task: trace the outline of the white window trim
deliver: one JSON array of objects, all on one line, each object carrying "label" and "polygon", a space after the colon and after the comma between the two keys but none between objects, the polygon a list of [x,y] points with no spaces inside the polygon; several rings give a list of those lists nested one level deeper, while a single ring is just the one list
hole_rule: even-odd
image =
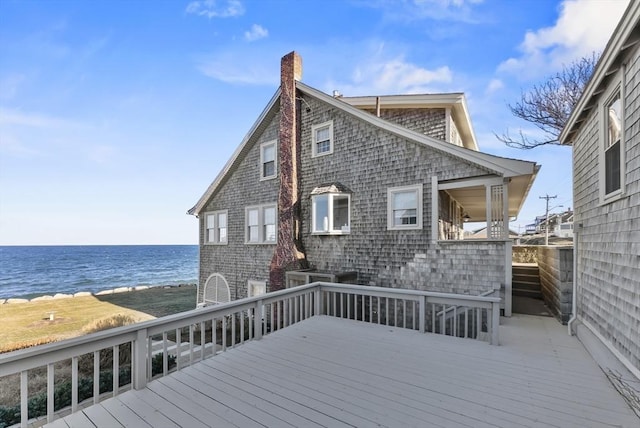
[{"label": "white window trim", "polygon": [[[261,205],[249,206],[245,208],[245,219],[244,223],[245,235],[245,244],[250,245],[272,245],[277,243],[278,229],[278,212],[276,203],[270,203]],[[264,211],[269,208],[275,208],[275,239],[272,241],[265,240],[264,232],[265,220]],[[258,210],[258,241],[249,241],[248,222],[248,214],[250,210]]]},{"label": "white window trim", "polygon": [[[216,211],[204,212],[204,245],[228,245],[229,229],[229,219],[228,210],[220,210]],[[219,223],[218,216],[225,213],[226,217],[227,227],[226,225],[227,232],[224,241],[220,240],[219,235]],[[207,223],[209,215],[213,215],[215,220],[214,221],[214,236],[215,240],[210,242],[208,239],[209,235],[208,231],[209,229]]]},{"label": "white window trim", "polygon": [[[599,151],[599,188],[600,204],[605,205],[625,197],[625,166],[626,162],[625,137],[625,127],[626,105],[625,94],[624,90],[625,84],[624,79],[626,68],[624,64],[612,80],[613,84],[610,90],[607,91],[602,98],[603,101],[600,107],[601,121],[600,132]],[[620,188],[610,193],[606,194],[606,160],[605,153],[607,148],[608,136],[608,106],[618,93],[620,97],[622,114],[621,121],[620,150]]]},{"label": "white window trim", "polygon": [[[311,208],[312,212],[311,225],[311,231],[312,235],[346,235],[350,234],[351,228],[351,195],[348,193],[322,193],[324,194],[312,195],[312,204]],[[348,201],[348,225],[346,229],[337,230],[333,230],[333,201],[336,196],[342,197],[346,196]],[[315,231],[316,220],[315,197],[328,196],[328,230],[324,231]]]},{"label": "white window trim", "polygon": [[[332,154],[334,150],[333,120],[331,120],[317,125],[313,125],[311,130],[312,136],[311,140],[312,142],[312,157],[318,157]],[[330,147],[329,151],[321,153],[317,153],[317,149],[316,130],[329,126],[329,141]]]},{"label": "white window trim", "polygon": [[[423,229],[423,184],[414,184],[416,185],[388,188],[387,193],[387,230],[418,230]],[[417,220],[415,225],[394,225],[393,206],[393,195],[397,193],[404,193],[410,191],[415,191],[417,194],[417,210],[416,214]]]},{"label": "white window trim", "polygon": [[[278,173],[278,153],[277,140],[273,140],[262,143],[260,146],[260,181],[271,180],[277,177]],[[274,174],[269,176],[264,176],[264,149],[272,144],[274,147]]]},{"label": "white window trim", "polygon": [[[248,280],[247,283],[247,289],[248,297],[253,297],[266,294],[267,290],[266,281],[252,280]],[[263,288],[264,292],[257,294],[253,294],[252,291],[254,286]]]}]

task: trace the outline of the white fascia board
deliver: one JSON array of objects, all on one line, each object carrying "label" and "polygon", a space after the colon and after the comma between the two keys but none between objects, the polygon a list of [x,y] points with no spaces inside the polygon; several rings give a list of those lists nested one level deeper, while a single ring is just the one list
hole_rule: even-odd
[{"label": "white fascia board", "polygon": [[582,95],[573,110],[559,137],[559,142],[564,145],[570,145],[569,137],[580,122],[578,120],[581,114],[584,110],[588,109],[591,102],[591,98],[599,94],[598,88],[609,73],[610,68],[614,65],[620,53],[626,45],[627,41],[638,24],[640,17],[640,2],[636,1],[631,1],[621,20],[618,24],[607,44]]},{"label": "white fascia board", "polygon": [[402,95],[369,96],[349,97],[338,97],[338,99],[355,107],[364,108],[375,108],[377,99],[380,99],[381,106],[392,108],[431,108],[448,107],[459,102],[464,95],[461,93],[443,93],[441,94],[424,94]]},{"label": "white fascia board", "polygon": [[280,89],[278,89],[272,97],[267,105],[258,118],[254,123],[251,128],[218,175],[192,209],[188,210],[187,214],[198,216],[208,201],[217,189],[219,185],[223,180],[225,176],[229,173],[245,148],[252,139],[262,123],[265,120],[269,113],[279,101],[280,93]]},{"label": "white fascia board", "polygon": [[535,162],[504,158],[468,149],[429,137],[423,134],[389,122],[357,108],[337,98],[331,96],[300,82],[296,82],[297,87],[301,92],[325,102],[366,122],[403,138],[420,143],[437,150],[472,163],[505,177],[533,174],[535,167]]}]

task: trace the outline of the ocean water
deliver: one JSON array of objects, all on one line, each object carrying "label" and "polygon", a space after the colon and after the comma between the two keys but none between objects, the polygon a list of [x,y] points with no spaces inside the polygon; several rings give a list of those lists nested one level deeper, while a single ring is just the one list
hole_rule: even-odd
[{"label": "ocean water", "polygon": [[20,297],[25,298],[62,293],[71,294],[82,291],[96,292],[119,287],[172,285],[197,283],[198,269],[198,245],[141,245],[139,246],[0,246],[0,298]]}]

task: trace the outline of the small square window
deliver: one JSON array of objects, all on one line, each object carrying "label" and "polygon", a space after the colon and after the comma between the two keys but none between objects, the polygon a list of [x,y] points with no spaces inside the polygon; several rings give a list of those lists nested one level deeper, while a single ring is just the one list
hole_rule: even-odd
[{"label": "small square window", "polygon": [[333,122],[330,121],[322,124],[312,126],[312,157],[326,155],[333,153]]},{"label": "small square window", "polygon": [[350,194],[332,193],[312,196],[312,233],[317,234],[346,234],[350,233]]},{"label": "small square window", "polygon": [[388,224],[387,228],[391,230],[422,229],[422,185],[415,185],[406,187],[392,188],[388,189]]},{"label": "small square window", "polygon": [[228,214],[226,210],[224,211],[220,211],[208,213],[205,214],[206,233],[205,244],[227,244],[227,218]]},{"label": "small square window", "polygon": [[246,235],[245,242],[251,244],[271,244],[277,242],[277,211],[275,203],[269,205],[250,207],[246,208]]},{"label": "small square window", "polygon": [[261,173],[260,178],[261,180],[272,179],[276,177],[277,173],[276,158],[277,160],[276,153],[277,152],[276,145],[276,140],[272,141],[261,144],[260,149],[260,157]]}]

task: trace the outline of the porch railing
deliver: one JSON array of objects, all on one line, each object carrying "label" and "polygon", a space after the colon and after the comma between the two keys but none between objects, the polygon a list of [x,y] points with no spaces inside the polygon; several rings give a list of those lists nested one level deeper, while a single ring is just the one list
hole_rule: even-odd
[{"label": "porch railing", "polygon": [[[53,421],[57,413],[64,415],[130,389],[142,389],[151,380],[215,355],[316,315],[324,315],[460,337],[486,339],[497,346],[500,299],[496,297],[463,295],[318,282],[259,296],[193,310],[145,322],[0,355],[0,378],[11,377],[20,384],[20,403],[12,408],[1,409],[7,425],[18,422],[25,427],[29,421],[36,424]],[[46,389],[42,392],[29,391],[29,380],[34,371],[46,376]],[[43,407],[46,401],[46,411],[29,401],[36,400]]]}]

